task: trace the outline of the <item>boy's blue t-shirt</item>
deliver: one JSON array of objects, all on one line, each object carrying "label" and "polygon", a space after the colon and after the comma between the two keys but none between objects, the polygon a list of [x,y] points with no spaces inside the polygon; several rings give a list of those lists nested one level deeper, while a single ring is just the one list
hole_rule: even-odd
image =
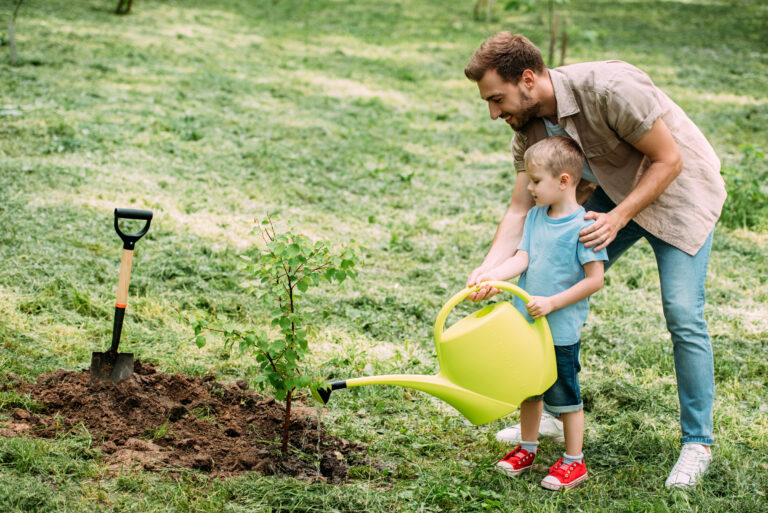
[{"label": "boy's blue t-shirt", "polygon": [[[593,220],[584,220],[585,209],[581,206],[567,217],[554,219],[548,216],[548,206],[538,207],[534,206],[528,213],[525,221],[523,235],[518,249],[528,252],[529,262],[527,270],[521,275],[518,285],[533,296],[551,296],[566,290],[580,281],[586,276],[582,265],[592,261],[608,261],[606,249],[596,252],[592,248],[585,248],[583,243],[579,242],[579,231],[592,224]],[[547,317],[555,345],[570,345],[579,341],[582,326],[586,321],[589,309],[587,297],[581,301],[552,312]],[[533,322],[526,309],[522,300],[517,299],[515,305],[529,322]]]}]

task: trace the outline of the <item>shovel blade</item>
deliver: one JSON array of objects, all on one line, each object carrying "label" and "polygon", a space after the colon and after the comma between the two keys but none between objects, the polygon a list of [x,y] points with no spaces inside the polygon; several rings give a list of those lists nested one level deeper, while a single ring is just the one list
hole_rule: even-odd
[{"label": "shovel blade", "polygon": [[133,374],[134,364],[134,357],[133,353],[93,352],[90,371],[90,379],[92,383],[99,380],[106,380],[118,383]]}]

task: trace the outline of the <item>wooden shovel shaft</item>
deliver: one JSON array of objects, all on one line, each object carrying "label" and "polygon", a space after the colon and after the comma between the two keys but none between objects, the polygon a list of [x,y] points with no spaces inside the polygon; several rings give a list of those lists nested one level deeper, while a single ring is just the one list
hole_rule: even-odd
[{"label": "wooden shovel shaft", "polygon": [[133,250],[123,249],[122,258],[119,275],[116,304],[115,306],[124,309],[127,305],[127,299],[131,270],[132,266]]},{"label": "wooden shovel shaft", "polygon": [[120,268],[116,302],[115,307],[115,316],[114,320],[112,344],[110,350],[111,353],[116,354],[121,335],[123,321],[127,304],[127,298],[132,264],[133,250],[124,249]]}]

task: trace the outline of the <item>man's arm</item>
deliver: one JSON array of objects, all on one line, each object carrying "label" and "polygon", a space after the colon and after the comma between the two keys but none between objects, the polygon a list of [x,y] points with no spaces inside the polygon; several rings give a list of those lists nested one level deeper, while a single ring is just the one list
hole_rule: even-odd
[{"label": "man's arm", "polygon": [[634,147],[645,154],[652,163],[629,195],[610,212],[604,213],[588,212],[584,219],[594,219],[595,223],[580,232],[580,240],[587,247],[594,247],[595,252],[604,249],[615,239],[618,231],[640,212],[660,196],[667,187],[682,171],[683,163],[679,148],[662,118],[658,118],[648,132],[635,143]]},{"label": "man's arm", "polygon": [[[518,171],[510,204],[496,231],[491,247],[481,266],[474,270],[470,275],[467,281],[467,287],[477,282],[477,278],[486,272],[496,267],[515,254],[523,233],[523,228],[527,212],[534,206],[534,201],[527,189],[529,179],[524,171]],[[467,298],[473,301],[479,301],[500,293],[499,289],[489,288],[472,294]]]}]

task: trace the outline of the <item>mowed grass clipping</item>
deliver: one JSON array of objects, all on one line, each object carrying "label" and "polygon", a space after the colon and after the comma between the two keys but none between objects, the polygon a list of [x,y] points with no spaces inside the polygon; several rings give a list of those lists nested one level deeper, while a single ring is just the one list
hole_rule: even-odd
[{"label": "mowed grass clipping", "polygon": [[[386,373],[430,374],[437,371],[430,333],[437,312],[483,258],[515,184],[507,126],[490,120],[475,86],[464,78],[462,69],[479,43],[498,30],[522,31],[543,49],[549,44],[544,15],[497,7],[495,22],[474,22],[471,2],[340,1],[136,1],[130,16],[114,16],[112,2],[25,2],[15,25],[20,65],[11,67],[6,44],[0,52],[0,370],[29,379],[49,370],[87,368],[91,352],[109,347],[121,244],[111,225],[114,207],[150,208],[155,214],[149,234],[136,245],[122,348],[168,372],[215,373],[224,381],[254,376],[256,362],[213,343],[197,349],[188,316],[204,316],[242,325],[263,323],[268,311],[245,292],[239,255],[260,242],[253,222],[270,213],[278,224],[334,244],[357,242],[363,256],[358,279],[309,293],[301,299],[314,320],[308,373],[331,379]],[[724,224],[717,228],[710,267],[706,316],[713,342],[717,388],[715,459],[704,485],[692,492],[667,492],[662,485],[679,452],[678,408],[671,345],[661,310],[658,280],[651,247],[641,242],[610,270],[583,333],[582,382],[587,424],[585,451],[591,477],[584,489],[555,495],[538,488],[544,469],[514,481],[491,470],[506,448],[494,442],[494,432],[517,417],[474,428],[451,408],[419,392],[393,387],[363,387],[334,394],[323,425],[334,434],[366,443],[383,468],[352,467],[348,484],[336,486],[252,475],[215,481],[202,474],[108,473],[91,435],[78,428],[51,441],[0,438],[0,510],[5,511],[732,511],[766,511],[768,481],[768,404],[766,398],[768,320],[766,184],[768,139],[768,63],[763,35],[768,11],[762,2],[572,2],[562,7],[572,29],[566,63],[620,58],[643,68],[698,124],[722,158],[730,192]],[[4,391],[0,397],[0,428],[13,408],[40,408],[24,396]],[[562,447],[543,441],[540,461],[544,468],[559,458]],[[463,304],[448,322],[477,307]],[[0,16],[10,18],[10,3]]]}]

